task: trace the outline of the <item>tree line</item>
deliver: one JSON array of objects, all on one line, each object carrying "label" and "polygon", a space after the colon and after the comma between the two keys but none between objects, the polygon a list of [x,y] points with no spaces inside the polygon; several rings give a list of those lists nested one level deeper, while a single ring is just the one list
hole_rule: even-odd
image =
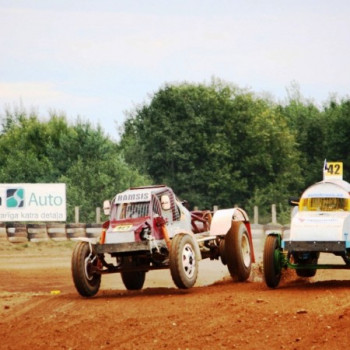
[{"label": "tree line", "polygon": [[119,133],[120,139],[117,143],[105,135],[101,128],[77,119],[75,123],[69,123],[64,115],[52,112],[46,120],[41,120],[35,112],[29,113],[20,109],[8,110],[1,117],[0,150],[0,183],[31,182],[63,182],[67,184],[68,220],[72,220],[75,205],[81,207],[81,221],[93,222],[96,206],[101,206],[102,201],[131,186],[154,184],[168,184],[181,199],[186,199],[192,208],[209,209],[216,205],[222,208],[240,205],[252,215],[254,205],[258,205],[261,216],[267,216],[272,203],[276,203],[280,221],[287,222],[289,216],[288,197],[300,195],[307,186],[322,179],[322,167],[325,158],[331,161],[342,161],[344,165],[344,178],[349,180],[350,162],[347,146],[350,139],[350,99],[333,97],[321,107],[301,96],[295,88],[285,102],[281,103],[219,80],[214,80],[208,84],[193,84],[189,83],[165,84],[150,99],[127,113],[125,121]]}]

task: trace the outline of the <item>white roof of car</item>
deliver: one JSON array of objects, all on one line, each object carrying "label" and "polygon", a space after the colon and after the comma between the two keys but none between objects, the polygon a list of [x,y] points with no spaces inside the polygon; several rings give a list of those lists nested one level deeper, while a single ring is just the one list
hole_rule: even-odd
[{"label": "white roof of car", "polygon": [[152,194],[158,194],[170,189],[167,187],[163,185],[156,185],[158,186],[153,186],[137,187],[131,188],[116,195],[115,200],[114,198],[114,203],[126,203],[145,202],[149,202],[151,199]]},{"label": "white roof of car", "polygon": [[123,192],[116,195],[115,199],[115,203],[123,203],[128,202],[126,203],[139,202],[149,202],[151,199],[151,189],[134,189],[132,190],[127,190]]},{"label": "white roof of car", "polygon": [[314,198],[319,197],[326,198],[324,197],[335,198],[350,198],[350,184],[343,180],[330,180],[326,181],[319,182],[313,185],[306,189],[302,195],[302,198]]}]

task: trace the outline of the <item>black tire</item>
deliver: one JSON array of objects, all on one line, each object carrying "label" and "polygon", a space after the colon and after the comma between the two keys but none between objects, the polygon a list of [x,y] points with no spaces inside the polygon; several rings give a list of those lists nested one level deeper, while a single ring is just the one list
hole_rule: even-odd
[{"label": "black tire", "polygon": [[[311,253],[310,252],[311,256],[310,258],[306,260],[302,260],[297,257],[298,256],[294,257],[296,263],[300,265],[307,264],[317,264],[317,263],[319,256],[319,252],[315,252],[317,253]],[[298,277],[305,277],[310,278],[308,277],[313,277],[316,275],[317,269],[311,268],[307,269],[296,269],[296,273]]]},{"label": "black tire", "polygon": [[[121,276],[123,283],[127,290],[138,290],[142,289],[143,286],[145,281],[146,271],[121,271]],[[136,259],[131,257],[127,257],[123,258],[123,265],[127,267],[129,266],[132,267],[137,266],[138,264]]]},{"label": "black tire", "polygon": [[91,266],[97,266],[98,260],[95,255],[90,254],[90,248],[88,242],[78,242],[73,251],[72,260],[72,275],[75,286],[80,295],[86,297],[90,297],[95,295],[98,291],[100,287],[101,278],[101,274],[91,273]]},{"label": "black tire", "polygon": [[143,286],[145,281],[145,275],[146,275],[145,271],[123,271],[125,272],[121,272],[121,275],[123,283],[127,290],[138,290],[142,289]]},{"label": "black tire", "polygon": [[231,228],[225,237],[225,260],[230,274],[233,279],[241,282],[245,281],[249,278],[251,271],[252,262],[252,258],[250,246],[250,242],[247,230],[245,224],[242,222],[232,222]]},{"label": "black tire", "polygon": [[187,289],[193,287],[197,279],[198,271],[198,258],[196,255],[195,243],[192,237],[188,234],[178,234],[171,240],[170,263],[170,269],[172,278],[176,286],[181,289]]},{"label": "black tire", "polygon": [[296,272],[297,276],[302,277],[312,277],[316,275],[316,269],[296,269]]},{"label": "black tire", "polygon": [[272,288],[276,288],[280,282],[281,276],[281,267],[279,261],[275,257],[279,255],[277,251],[281,250],[278,237],[273,235],[269,235],[266,239],[264,247],[263,258],[263,266],[265,282],[268,287]]},{"label": "black tire", "polygon": [[223,239],[221,240],[220,241],[219,246],[219,250],[221,261],[223,265],[227,265],[226,253],[225,244],[225,240]]}]

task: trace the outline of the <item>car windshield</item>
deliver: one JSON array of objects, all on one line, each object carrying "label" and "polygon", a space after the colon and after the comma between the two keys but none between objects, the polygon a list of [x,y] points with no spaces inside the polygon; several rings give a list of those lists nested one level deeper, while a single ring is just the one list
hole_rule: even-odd
[{"label": "car windshield", "polygon": [[117,220],[133,218],[137,218],[147,216],[149,215],[149,210],[150,202],[137,202],[135,203],[120,203],[113,207],[111,215],[111,219],[113,220]]},{"label": "car windshield", "polygon": [[299,210],[304,211],[350,211],[349,204],[349,199],[345,198],[329,197],[316,197],[314,198],[302,198],[299,205]]}]

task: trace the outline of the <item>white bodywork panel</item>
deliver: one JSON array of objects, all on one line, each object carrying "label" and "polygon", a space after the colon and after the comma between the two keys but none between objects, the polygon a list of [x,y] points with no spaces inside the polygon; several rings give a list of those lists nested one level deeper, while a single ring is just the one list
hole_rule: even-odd
[{"label": "white bodywork panel", "polygon": [[[350,211],[342,210],[334,210],[330,207],[326,207],[323,211],[316,207],[314,210],[305,210],[293,211],[291,222],[289,241],[347,241],[350,230]],[[346,201],[350,197],[349,193],[350,187],[349,183],[342,180],[335,180],[331,181],[323,181],[315,184],[306,189],[302,195],[300,201],[316,198],[342,198]]]},{"label": "white bodywork panel", "polygon": [[348,183],[344,181],[340,180],[336,180],[331,182],[320,182],[313,185],[304,191],[301,198],[309,198],[322,197],[343,198],[349,198],[350,187]]},{"label": "white bodywork panel", "polygon": [[191,215],[190,213],[180,202],[176,201],[176,204],[180,212],[180,220],[176,221],[173,221],[172,218],[169,219],[167,224],[166,225],[170,239],[171,238],[178,233],[188,233],[192,234],[191,219]]},{"label": "white bodywork panel", "polygon": [[127,202],[129,203],[142,202],[146,202],[151,200],[152,190],[148,188],[142,188],[138,189],[134,189],[130,190],[130,189],[116,195],[115,200],[114,198],[114,203],[123,203]]},{"label": "white bodywork panel", "polygon": [[124,232],[126,231],[121,231],[109,230],[111,231],[107,231],[105,238],[105,244],[122,243],[126,243],[135,242],[135,236],[134,231]]},{"label": "white bodywork panel", "polygon": [[290,240],[295,241],[340,241],[347,240],[347,236],[350,232],[350,212],[308,212],[299,212],[292,218],[292,222],[290,230]]},{"label": "white bodywork panel", "polygon": [[228,232],[231,227],[232,220],[241,221],[247,221],[249,220],[248,216],[245,211],[239,208],[232,208],[228,209],[224,209],[216,211],[213,216],[210,228],[210,235],[224,235]]}]

